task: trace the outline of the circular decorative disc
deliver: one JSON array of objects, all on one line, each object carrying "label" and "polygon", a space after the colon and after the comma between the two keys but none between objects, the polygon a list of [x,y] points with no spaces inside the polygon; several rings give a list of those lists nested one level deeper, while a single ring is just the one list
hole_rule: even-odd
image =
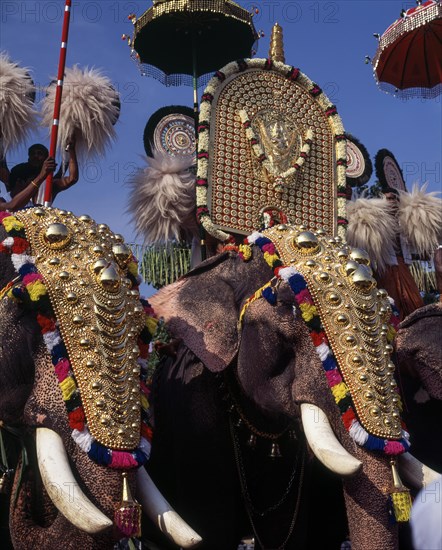
[{"label": "circular decorative disc", "polygon": [[363,156],[359,148],[352,142],[348,141],[347,144],[347,163],[346,176],[353,178],[357,178],[361,176],[364,172],[365,166],[365,161]]},{"label": "circular decorative disc", "polygon": [[186,156],[195,154],[196,146],[194,120],[190,117],[184,114],[174,113],[163,118],[156,127],[154,132],[153,139],[154,146],[156,150],[165,152],[173,156],[180,155]]},{"label": "circular decorative disc", "polygon": [[368,182],[373,172],[373,167],[367,151],[364,145],[357,139],[353,136],[347,133],[346,136],[346,148],[347,152],[346,159],[347,163],[346,174],[346,183],[352,187],[357,187]]},{"label": "circular decorative disc", "polygon": [[389,187],[399,190],[405,190],[405,185],[402,176],[401,172],[396,162],[390,157],[385,157],[383,163],[383,167],[386,180],[388,183]]},{"label": "circular decorative disc", "polygon": [[381,149],[376,155],[375,160],[376,170],[376,174],[384,190],[390,187],[400,191],[407,191],[406,186],[400,166],[392,153],[386,149]]}]

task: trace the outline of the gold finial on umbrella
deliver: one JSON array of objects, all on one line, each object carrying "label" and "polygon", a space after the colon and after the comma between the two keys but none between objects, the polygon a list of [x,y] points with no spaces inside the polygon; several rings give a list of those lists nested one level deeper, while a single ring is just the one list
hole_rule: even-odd
[{"label": "gold finial on umbrella", "polygon": [[281,26],[277,23],[275,23],[272,29],[269,52],[269,57],[272,61],[285,63],[284,47],[283,38],[283,31]]}]

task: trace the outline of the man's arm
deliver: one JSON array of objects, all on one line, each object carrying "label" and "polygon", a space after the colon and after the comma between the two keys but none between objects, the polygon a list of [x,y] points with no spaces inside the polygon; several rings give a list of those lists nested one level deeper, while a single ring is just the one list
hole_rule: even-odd
[{"label": "man's arm", "polygon": [[0,211],[15,211],[20,209],[24,207],[34,195],[38,192],[39,186],[33,180],[27,187],[15,195],[10,201],[0,202]]},{"label": "man's arm", "polygon": [[0,181],[1,181],[5,184],[7,189],[8,189],[9,178],[10,172],[7,165],[6,159],[3,155],[1,159],[0,157]]},{"label": "man's arm", "polygon": [[23,208],[36,193],[37,193],[40,186],[46,179],[49,174],[55,170],[56,165],[53,158],[50,157],[44,161],[40,174],[36,177],[21,191],[14,196],[10,201],[4,202],[0,202],[0,211],[15,211]]},{"label": "man's arm", "polygon": [[71,141],[68,145],[69,159],[69,163],[68,167],[69,171],[69,175],[65,177],[62,177],[53,181],[54,187],[59,191],[65,190],[75,184],[78,180],[79,175],[78,170],[78,165],[75,148],[75,143]]}]

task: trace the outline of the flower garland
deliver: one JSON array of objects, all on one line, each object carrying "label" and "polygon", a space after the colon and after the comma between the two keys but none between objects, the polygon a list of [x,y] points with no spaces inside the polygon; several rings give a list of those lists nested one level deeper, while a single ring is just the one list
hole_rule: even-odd
[{"label": "flower garland", "polygon": [[[301,168],[310,152],[311,146],[313,139],[313,133],[311,129],[308,129],[306,133],[303,146],[301,148],[300,154],[298,158],[289,169],[278,175],[273,182],[273,186],[276,191],[281,192],[287,184],[283,181],[295,175],[297,171]],[[243,109],[238,112],[243,126],[246,132],[246,136],[250,143],[253,151],[259,163],[261,163],[266,169],[268,173],[271,173],[271,167],[268,159],[260,144],[252,127],[251,122],[246,111]]]},{"label": "flower garland", "polygon": [[[148,344],[155,332],[157,323],[152,310],[147,302],[142,302],[146,315],[146,324],[139,337],[138,344],[140,351],[139,363],[141,372],[140,387],[141,417],[141,434],[139,447],[132,451],[119,451],[113,450],[97,442],[89,432],[80,393],[65,346],[63,342],[43,278],[35,266],[33,257],[29,253],[29,244],[26,238],[24,225],[15,217],[8,212],[1,212],[0,221],[9,235],[0,245],[0,252],[10,254],[13,265],[19,275],[18,283],[7,290],[6,296],[21,303],[36,313],[36,318],[41,330],[44,342],[51,358],[68,415],[69,424],[72,431],[71,436],[77,444],[94,462],[111,468],[128,470],[145,464],[149,457],[152,432],[149,422],[149,405],[148,401],[149,389],[145,378]],[[133,257],[128,266],[129,277],[134,280],[137,276],[137,266],[136,261]]]},{"label": "flower garland", "polygon": [[[244,241],[248,244],[254,244],[260,248],[268,265],[272,268],[276,277],[287,282],[294,293],[296,301],[300,309],[302,317],[310,331],[310,336],[320,359],[330,388],[341,413],[343,423],[351,438],[360,446],[372,451],[381,451],[388,455],[393,456],[407,452],[410,446],[408,441],[409,435],[406,431],[402,429],[402,438],[396,441],[386,440],[369,434],[357,419],[350,392],[339,371],[338,364],[328,340],[318,312],[304,278],[294,267],[283,265],[272,241],[259,232],[255,232]],[[393,340],[396,332],[394,326],[390,325],[388,333],[389,343]],[[263,292],[263,297],[267,298]]]},{"label": "flower garland", "polygon": [[[229,234],[216,228],[211,219],[208,204],[209,135],[213,100],[220,85],[230,76],[248,69],[273,70],[282,74],[290,81],[295,81],[308,91],[318,102],[329,122],[335,141],[336,169],[336,182],[338,190],[345,187],[346,177],[346,142],[344,128],[336,108],[319,87],[297,68],[278,62],[265,59],[256,58],[236,61],[230,63],[221,70],[217,71],[206,87],[201,100],[198,131],[197,176],[196,202],[197,210],[197,219],[208,233],[223,242],[230,238]],[[338,192],[337,201],[337,213],[338,235],[345,239],[347,222],[346,213],[346,198]]]}]

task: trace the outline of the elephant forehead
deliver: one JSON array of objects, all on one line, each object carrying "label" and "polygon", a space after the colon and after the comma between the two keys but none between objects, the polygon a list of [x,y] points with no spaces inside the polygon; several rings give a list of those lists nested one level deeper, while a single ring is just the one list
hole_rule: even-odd
[{"label": "elephant forehead", "polygon": [[[135,448],[139,441],[140,410],[139,405],[139,368],[136,361],[138,357],[137,337],[143,325],[143,309],[140,304],[138,290],[131,290],[131,281],[126,277],[127,263],[133,255],[121,237],[112,233],[107,226],[97,224],[87,216],[75,217],[72,213],[50,208],[35,208],[16,213],[16,217],[23,223],[38,272],[42,277],[54,311],[80,393],[90,432],[99,443],[114,449],[126,450]],[[70,389],[60,384],[64,394]]]},{"label": "elephant forehead", "polygon": [[[283,263],[288,267],[281,272],[286,279],[299,273],[307,284],[313,303],[301,303],[303,318],[308,322],[318,313],[343,380],[351,395],[358,418],[365,429],[371,434],[384,439],[395,439],[401,437],[401,428],[397,387],[393,374],[396,366],[389,360],[393,349],[386,338],[389,330],[388,322],[391,316],[391,309],[386,291],[378,291],[369,266],[369,257],[365,251],[351,248],[343,242],[340,237],[329,238],[320,230],[316,232],[307,231],[303,228],[281,225],[264,231],[263,234],[273,242]],[[336,400],[346,389],[343,384],[342,388],[332,387]]]}]

